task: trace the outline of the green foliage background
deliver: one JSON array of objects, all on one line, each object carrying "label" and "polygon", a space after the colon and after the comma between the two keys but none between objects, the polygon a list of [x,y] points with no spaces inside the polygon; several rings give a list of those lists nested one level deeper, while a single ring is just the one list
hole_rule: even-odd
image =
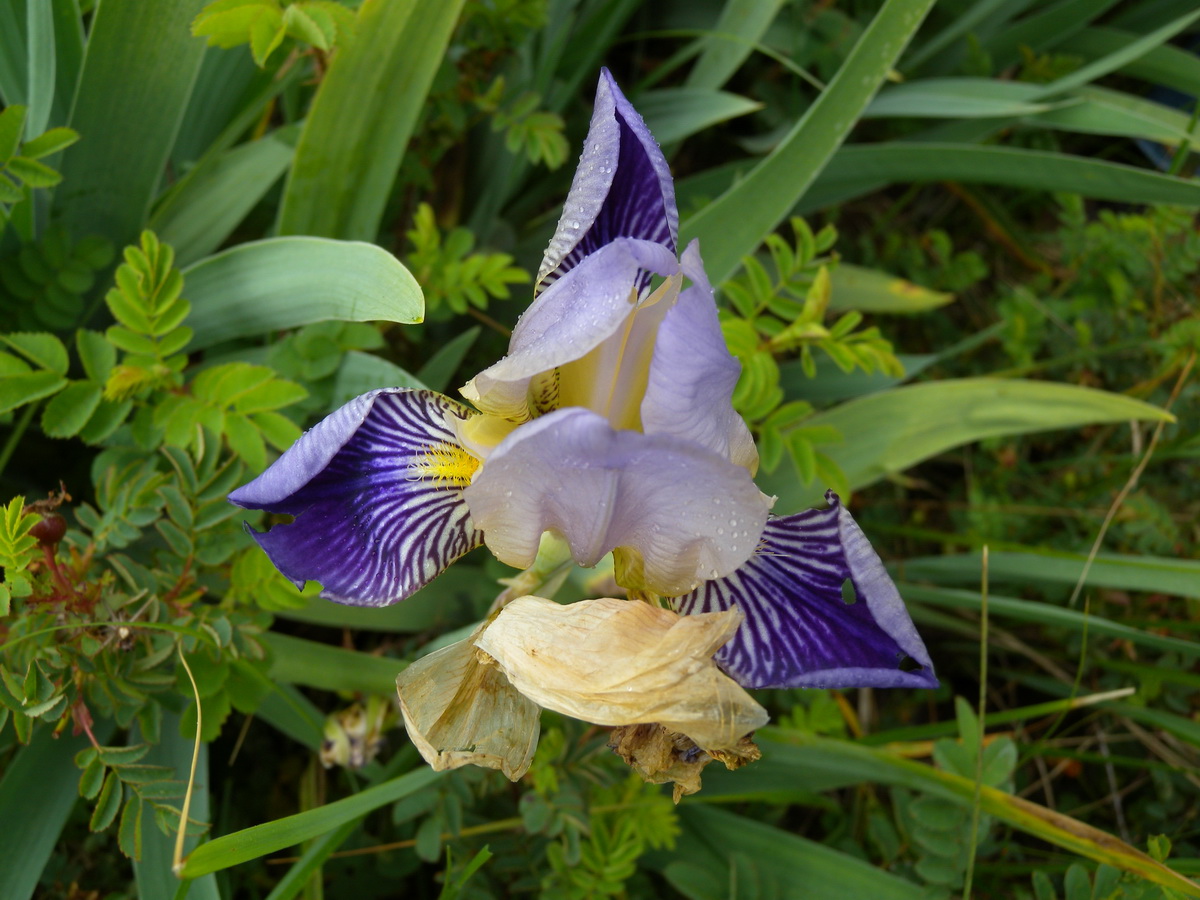
[{"label": "green foliage background", "polygon": [[[558,897],[817,898],[1198,898],[1200,581],[1200,414],[1194,369],[1200,347],[1197,143],[1200,13],[1184,2],[680,0],[216,0],[0,0],[0,821],[0,897]],[[355,395],[384,384],[448,390],[502,353],[567,190],[600,65],[610,66],[663,145],[676,175],[684,238],[698,237],[718,290],[725,338],[744,368],[734,401],[753,429],[777,513],[814,505],[829,486],[844,495],[890,566],[928,643],[944,686],[937,692],[760,691],[774,723],[757,735],[765,758],[737,772],[706,771],[704,791],[680,803],[627,773],[597,729],[547,713],[533,769],[515,786],[492,771],[429,772],[395,724],[395,673],[483,615],[507,569],[479,552],[406,602],[380,611],[337,607],[286,582],[242,533],[243,513],[224,500],[316,420]],[[181,871],[171,861],[197,729],[200,748]],[[597,574],[574,571],[557,592],[563,601],[590,595]]]}]

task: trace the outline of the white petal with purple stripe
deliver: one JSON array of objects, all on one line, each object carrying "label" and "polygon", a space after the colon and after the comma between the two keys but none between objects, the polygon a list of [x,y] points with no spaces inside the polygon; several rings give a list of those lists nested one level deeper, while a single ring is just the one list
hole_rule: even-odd
[{"label": "white petal with purple stripe", "polygon": [[295,520],[261,533],[248,529],[283,574],[301,588],[307,580],[320,582],[324,598],[347,604],[377,606],[393,603],[411,595],[464,553],[482,544],[482,534],[473,524],[461,493],[475,464],[455,442],[445,417],[467,418],[468,408],[433,392],[382,388],[354,399],[307,432],[258,478],[232,493],[228,499],[242,507],[294,515]]},{"label": "white petal with purple stripe", "polygon": [[689,614],[719,611],[737,604],[746,619],[731,641],[715,654],[719,664],[746,688],[806,687],[817,688],[878,687],[937,687],[932,663],[897,590],[869,542],[833,492],[826,493],[829,508],[768,520],[760,545],[749,561],[728,577],[710,581],[676,601],[678,611]]}]

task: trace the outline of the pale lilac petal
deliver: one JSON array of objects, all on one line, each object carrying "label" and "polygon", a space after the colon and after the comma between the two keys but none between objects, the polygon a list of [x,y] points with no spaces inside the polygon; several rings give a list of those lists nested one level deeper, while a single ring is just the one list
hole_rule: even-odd
[{"label": "pale lilac petal", "polygon": [[657,242],[675,253],[678,228],[678,214],[669,167],[658,145],[639,114],[621,92],[608,70],[603,68],[597,91],[592,121],[562,215],[539,270],[537,291],[543,290],[593,252],[619,237],[632,237]]},{"label": "pale lilac petal", "polygon": [[[744,687],[846,688],[851,687],[937,687],[931,660],[895,586],[866,537],[833,492],[826,493],[830,508],[767,521],[759,548],[747,563],[729,577],[708,582],[676,602],[678,611],[689,614],[719,611],[736,604],[747,618],[733,639],[715,654],[717,661]],[[852,604],[845,601],[842,587],[848,580],[853,588]]]},{"label": "pale lilac petal", "polygon": [[464,406],[432,392],[382,388],[354,399],[307,432],[258,478],[228,495],[231,502],[241,507],[293,515],[295,520],[260,533],[246,527],[282,573],[300,588],[310,579],[323,585],[322,597],[346,604],[380,606],[399,601],[421,588],[458,557],[482,543],[482,535],[472,523],[459,484],[423,475],[421,469],[436,454],[456,451],[445,417],[470,415]]},{"label": "pale lilac petal", "polygon": [[740,365],[727,349],[718,318],[712,290],[704,271],[697,244],[694,240],[685,250],[682,259],[683,274],[692,281],[692,286],[684,290],[659,329],[649,373],[649,379],[641,407],[641,422],[646,433],[671,434],[694,441],[746,468],[752,473],[757,469],[758,457],[749,429],[730,401],[740,373]]},{"label": "pale lilac petal", "polygon": [[520,419],[528,408],[530,382],[534,377],[581,358],[619,331],[637,307],[631,301],[640,277],[648,272],[666,276],[679,270],[674,254],[661,245],[641,240],[619,239],[596,251],[537,298],[516,323],[507,356],[477,375],[461,392],[484,413]]},{"label": "pale lilac petal", "polygon": [[577,563],[590,567],[615,548],[630,547],[641,553],[648,588],[667,596],[691,590],[702,580],[730,574],[750,556],[758,541],[771,502],[755,487],[747,471],[696,444],[667,435],[651,435],[613,429],[603,417],[586,409],[569,408],[546,415],[520,427],[496,449],[465,494],[474,521],[485,533],[487,546],[504,562],[522,569],[533,563],[543,531],[552,530],[567,540]]}]

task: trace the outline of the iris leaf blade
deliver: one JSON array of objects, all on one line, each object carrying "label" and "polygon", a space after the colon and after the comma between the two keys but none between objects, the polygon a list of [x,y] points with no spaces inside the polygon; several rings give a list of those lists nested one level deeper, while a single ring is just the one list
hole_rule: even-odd
[{"label": "iris leaf blade", "polygon": [[[1176,89],[1186,94],[1200,95],[1200,58],[1184,49],[1170,45],[1164,45],[1155,48],[1120,68],[1122,74]],[[1080,32],[1064,42],[1061,48],[1064,52],[1081,55],[1092,60],[1118,51],[1137,39],[1136,34],[1116,28],[1094,27]]]},{"label": "iris leaf blade", "polygon": [[679,141],[719,123],[757,111],[762,104],[739,95],[716,90],[681,88],[670,88],[660,90],[648,91],[638,96],[636,105],[656,139],[664,145]]},{"label": "iris leaf blade", "polygon": [[359,240],[374,240],[398,168],[464,0],[429,3],[418,0],[368,0],[359,9],[355,30],[336,54],[311,105],[281,203],[277,228],[279,234],[308,234]]},{"label": "iris leaf blade", "polygon": [[[740,881],[731,871],[748,862],[759,880],[768,884],[767,894],[793,900],[839,900],[849,897],[871,897],[877,900],[916,900],[924,894],[921,887],[830,847],[732,812],[699,803],[689,803],[681,808],[681,823],[684,827],[684,836],[668,864],[663,866],[664,875],[674,884],[681,873],[678,864],[684,861],[695,874],[705,873],[712,893],[702,894],[687,892],[689,896],[725,897],[730,884]],[[702,884],[692,881],[693,889]]]},{"label": "iris leaf blade", "polygon": [[37,0],[27,3],[28,51],[28,111],[25,125],[27,140],[40,135],[48,126],[55,103],[56,72],[55,31],[54,11],[51,4]]},{"label": "iris leaf blade", "polygon": [[401,660],[383,658],[272,632],[264,636],[263,641],[275,654],[270,675],[273,681],[289,684],[296,684],[333,691],[361,691],[367,693],[391,694],[395,689],[395,678],[405,665]]},{"label": "iris leaf blade", "polygon": [[0,98],[5,106],[22,105],[27,102],[27,88],[26,83],[28,59],[26,44],[26,30],[24,22],[25,0],[0,0]]},{"label": "iris leaf blade", "polygon": [[[1192,560],[1115,554],[1102,554],[1095,557],[1089,568],[1086,584],[1110,589],[1154,592],[1200,598],[1200,563]],[[1056,551],[1023,552],[1015,551],[989,552],[989,579],[996,584],[1010,581],[1019,583],[1036,582],[1073,586],[1081,575],[1088,558],[1085,554]],[[905,576],[916,580],[955,584],[973,584],[978,582],[981,563],[978,553],[913,558],[905,561]]]},{"label": "iris leaf blade", "polygon": [[237,147],[224,154],[192,178],[186,179],[155,212],[149,226],[161,240],[175,248],[177,265],[186,266],[215,251],[287,169],[294,155],[293,135],[276,132]]},{"label": "iris leaf blade", "polygon": [[[0,895],[7,900],[27,900],[34,894],[45,866],[71,811],[78,799],[78,771],[72,761],[76,752],[89,746],[86,738],[52,737],[50,727],[36,728],[30,744],[18,751],[7,766],[0,784],[0,816],[6,823],[20,823],[20,827],[6,828],[5,840],[0,843]],[[96,728],[97,739],[103,742],[111,731],[111,723],[101,721]]]},{"label": "iris leaf blade", "polygon": [[1175,147],[1187,141],[1194,149],[1200,148],[1200,136],[1189,134],[1189,117],[1175,109],[1125,93],[1099,88],[1083,88],[1078,93],[1076,102],[1038,114],[1028,121],[1036,124],[1076,132],[1153,140]]},{"label": "iris leaf blade", "polygon": [[709,275],[715,284],[726,280],[739,267],[741,258],[754,252],[766,235],[785,219],[847,136],[932,5],[932,0],[888,0],[852,51],[829,86],[808,109],[779,146],[740,181],[681,225],[682,244],[699,237]]},{"label": "iris leaf blade", "polygon": [[[1098,616],[1044,602],[989,595],[989,614],[997,617],[1061,628],[1078,633],[1086,626],[1091,632],[1157,650],[1178,653],[1190,657],[1200,656],[1200,644],[1174,637],[1161,635]],[[906,583],[901,585],[902,594],[911,601],[941,608],[978,610],[980,606],[979,593],[966,590],[930,587]],[[919,611],[914,611],[914,617],[921,618]]]},{"label": "iris leaf blade", "polygon": [[699,57],[686,77],[685,86],[691,88],[718,89],[728,81],[749,55],[774,20],[784,0],[727,0],[710,34],[703,39],[703,47]]},{"label": "iris leaf blade", "polygon": [[952,143],[892,142],[872,145],[851,145],[842,147],[795,210],[800,214],[816,211],[895,182],[957,181],[1073,193],[1095,199],[1140,204],[1156,203],[1194,207],[1200,206],[1200,183],[1125,165],[1046,151]]},{"label": "iris leaf blade", "polygon": [[[805,426],[832,426],[844,439],[836,447],[838,463],[852,488],[860,488],[954,447],[985,438],[1128,420],[1170,421],[1170,415],[1149,404],[1120,395],[1066,384],[985,378],[967,378],[911,385],[861,397],[809,418]],[[824,488],[800,485],[786,466],[760,480],[765,491],[779,496],[774,512],[785,515],[818,502]]]},{"label": "iris leaf blade", "polygon": [[204,52],[204,39],[192,37],[188,26],[204,4],[204,0],[146,4],[140,0],[105,0],[94,15],[70,125],[86,138],[65,151],[62,162],[63,183],[53,198],[57,217],[76,238],[99,233],[120,247],[132,242],[141,228],[158,187]]},{"label": "iris leaf blade", "polygon": [[255,337],[271,331],[332,319],[410,323],[421,321],[424,309],[422,292],[408,270],[390,254],[376,246],[366,243],[293,236],[248,243],[207,258],[184,270],[185,294],[193,305],[189,321],[195,332],[190,348],[204,348],[228,339]]},{"label": "iris leaf blade", "polygon": [[[174,836],[164,835],[157,827],[142,827],[142,858],[133,864],[139,898],[171,898],[179,882],[171,869]],[[194,742],[179,735],[179,715],[168,712],[163,715],[161,742],[152,746],[143,760],[146,765],[166,765],[174,770],[174,779],[185,782],[189,776]],[[208,744],[201,744],[189,818],[202,822],[210,822]],[[220,900],[220,893],[214,877],[210,875],[193,881],[187,900]],[[195,837],[189,839],[187,847],[196,843]]]}]

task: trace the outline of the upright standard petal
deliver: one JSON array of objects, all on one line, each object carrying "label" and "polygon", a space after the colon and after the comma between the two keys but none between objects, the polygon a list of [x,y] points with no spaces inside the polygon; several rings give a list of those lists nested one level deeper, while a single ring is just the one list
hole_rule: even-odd
[{"label": "upright standard petal", "polygon": [[612,428],[601,415],[581,408],[567,408],[539,418],[519,428],[492,452],[486,465],[464,493],[476,525],[484,531],[489,549],[504,562],[522,569],[533,563],[543,531],[551,530],[566,539],[578,564],[590,567],[615,548],[634,548],[643,560],[645,587],[662,595],[677,595],[693,589],[701,580],[728,575],[749,558],[760,537],[770,503],[754,485],[747,471],[697,444],[668,435],[649,435]]},{"label": "upright standard petal", "polygon": [[676,608],[687,615],[739,607],[747,619],[732,640],[717,653],[717,662],[743,686],[754,688],[777,687],[843,688],[852,687],[937,687],[932,663],[898,592],[868,540],[832,491],[825,494],[830,508],[767,521],[760,546],[748,562],[729,577],[708,582],[677,601]]},{"label": "upright standard petal", "polygon": [[697,242],[693,241],[685,250],[681,260],[683,273],[694,284],[682,292],[659,328],[649,371],[649,378],[641,405],[641,421],[645,433],[672,434],[700,444],[754,473],[757,469],[758,457],[753,439],[744,421],[733,408],[731,400],[740,372],[740,365],[728,351],[721,329],[711,287],[703,268]]},{"label": "upright standard petal", "polygon": [[689,618],[642,602],[606,598],[563,605],[532,595],[513,600],[475,640],[476,646],[497,662],[511,685],[540,706],[596,724],[621,726],[653,722],[690,737],[700,748],[718,750],[737,748],[742,738],[768,721],[766,711],[712,663],[713,654],[737,628],[742,616],[733,610]]},{"label": "upright standard petal", "polygon": [[462,390],[463,395],[485,414],[518,419],[530,416],[531,381],[537,377],[583,357],[623,330],[640,305],[635,288],[645,272],[668,276],[678,272],[678,264],[672,252],[660,245],[642,240],[619,239],[599,249],[535,300],[516,324],[506,356],[474,377]]},{"label": "upright standard petal", "polygon": [[617,238],[632,237],[660,243],[675,254],[678,228],[678,214],[669,166],[639,113],[630,104],[607,69],[603,69],[597,90],[592,121],[558,227],[548,247],[538,275],[535,291],[544,290],[587,256]]},{"label": "upright standard petal", "polygon": [[300,588],[310,579],[323,585],[322,597],[346,604],[380,606],[406,598],[433,578],[458,557],[482,543],[482,534],[473,524],[461,492],[479,464],[456,444],[446,422],[447,415],[464,418],[470,414],[464,406],[432,392],[382,388],[354,399],[308,431],[257,479],[231,493],[228,500],[241,507],[293,515],[295,520],[260,533],[246,527],[280,571]]}]

